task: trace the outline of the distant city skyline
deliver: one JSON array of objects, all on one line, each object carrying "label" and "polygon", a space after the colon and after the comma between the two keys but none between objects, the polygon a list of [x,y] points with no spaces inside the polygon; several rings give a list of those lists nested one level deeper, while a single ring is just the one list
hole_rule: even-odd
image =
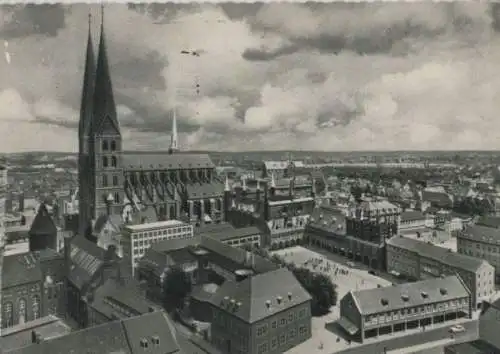
[{"label": "distant city skyline", "polygon": [[[500,106],[500,8],[496,3],[455,3],[313,4],[253,4],[187,5],[159,4],[129,7],[118,4],[105,5],[105,24],[114,90],[126,150],[168,150],[172,112],[176,106],[181,150],[241,151],[258,150],[320,150],[325,151],[378,150],[496,150],[500,148],[500,119],[497,113]],[[0,31],[2,35],[4,54],[0,61],[0,152],[43,151],[77,152],[77,126],[89,12],[94,39],[99,35],[100,5],[0,5]]]}]

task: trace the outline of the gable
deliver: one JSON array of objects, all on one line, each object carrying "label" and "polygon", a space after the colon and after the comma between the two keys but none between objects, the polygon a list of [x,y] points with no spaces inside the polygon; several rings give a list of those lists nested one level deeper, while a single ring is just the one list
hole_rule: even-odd
[{"label": "gable", "polygon": [[115,118],[114,120],[110,115],[107,115],[101,119],[94,133],[98,134],[115,135],[120,135],[120,132],[118,124]]}]

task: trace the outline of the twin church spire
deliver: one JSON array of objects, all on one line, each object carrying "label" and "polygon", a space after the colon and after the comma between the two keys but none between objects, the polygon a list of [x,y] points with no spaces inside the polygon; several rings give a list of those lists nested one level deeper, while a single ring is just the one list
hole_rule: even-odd
[{"label": "twin church spire", "polygon": [[[104,25],[104,10],[102,6],[100,37],[98,49],[97,63],[95,57],[91,29],[91,16],[89,13],[89,23],[87,44],[81,105],[79,128],[80,151],[85,151],[86,149],[84,140],[88,137],[109,132],[120,134],[120,130],[117,115],[109,66],[105,34]],[[172,153],[179,151],[176,112],[175,107],[173,113],[171,139],[169,148],[169,152]]]}]

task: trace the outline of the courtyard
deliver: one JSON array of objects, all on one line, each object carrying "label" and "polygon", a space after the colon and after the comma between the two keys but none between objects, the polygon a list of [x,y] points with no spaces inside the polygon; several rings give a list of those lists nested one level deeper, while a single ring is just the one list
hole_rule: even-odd
[{"label": "courtyard", "polygon": [[339,319],[340,315],[338,306],[340,299],[350,291],[360,290],[374,288],[378,286],[392,286],[391,282],[374,275],[368,273],[368,270],[357,266],[351,267],[347,265],[348,259],[339,259],[339,256],[331,254],[324,250],[315,250],[299,246],[289,248],[270,252],[283,258],[286,262],[290,262],[300,266],[304,266],[316,272],[328,275],[337,286],[338,296],[338,301],[337,306],[332,307],[331,312],[323,316],[312,318],[312,338],[286,353],[301,353],[324,352],[331,353],[350,348],[354,343],[350,343],[342,337],[328,329],[332,324]]}]

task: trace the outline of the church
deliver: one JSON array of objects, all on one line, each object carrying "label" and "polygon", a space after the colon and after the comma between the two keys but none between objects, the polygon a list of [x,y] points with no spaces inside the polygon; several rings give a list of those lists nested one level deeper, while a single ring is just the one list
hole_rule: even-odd
[{"label": "church", "polygon": [[224,220],[224,182],[215,174],[215,166],[208,154],[192,154],[179,152],[176,116],[173,113],[170,148],[168,153],[160,152],[131,152],[123,150],[123,143],[111,79],[103,20],[101,26],[97,57],[95,58],[90,26],[90,21],[86,53],[78,133],[79,145],[78,163],[79,195],[79,234],[86,235],[91,234],[93,222],[103,215],[120,215],[125,223],[131,219],[133,214],[147,210],[152,211],[157,220],[180,219],[196,225],[207,223],[217,223]]}]

